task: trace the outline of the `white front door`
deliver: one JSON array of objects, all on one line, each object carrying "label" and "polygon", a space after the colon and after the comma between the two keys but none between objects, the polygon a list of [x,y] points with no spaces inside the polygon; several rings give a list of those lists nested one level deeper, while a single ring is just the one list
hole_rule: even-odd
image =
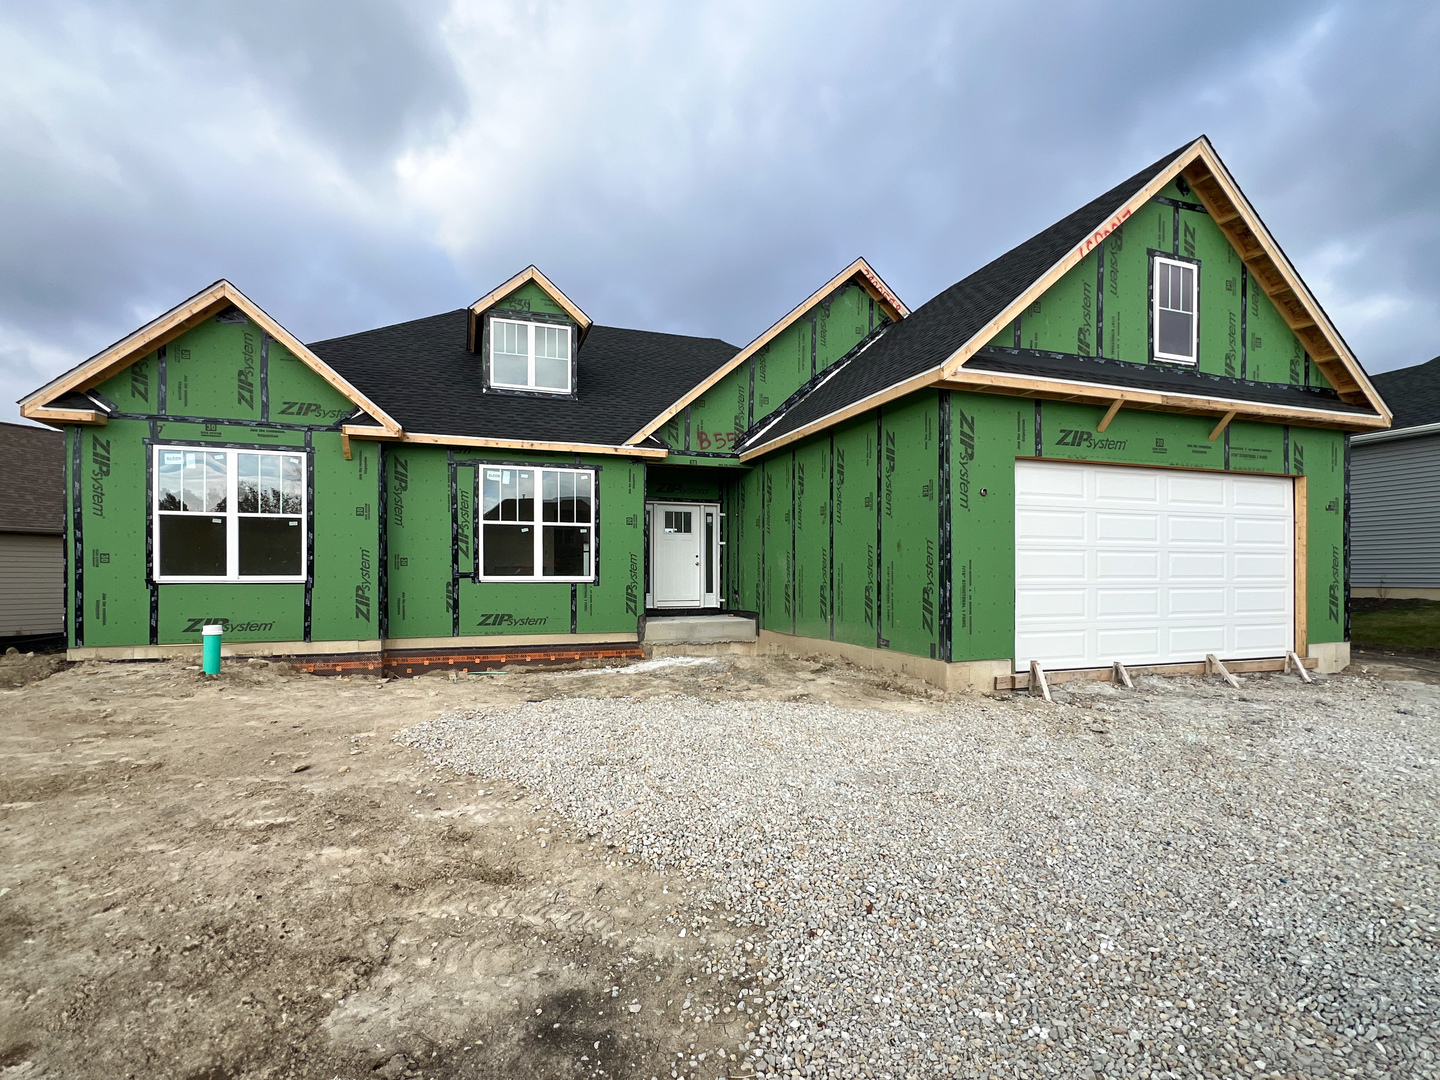
[{"label": "white front door", "polygon": [[718,507],[713,504],[656,502],[650,505],[652,607],[691,608],[716,605],[715,586],[718,560],[717,533]]},{"label": "white front door", "polygon": [[1113,661],[1144,664],[1203,660],[1207,653],[1235,659],[1283,656],[1294,643],[1294,487],[1292,479],[1234,473],[1169,470],[1017,460],[1015,468],[1016,666],[1024,669],[1032,658],[1053,669],[1107,666]]}]

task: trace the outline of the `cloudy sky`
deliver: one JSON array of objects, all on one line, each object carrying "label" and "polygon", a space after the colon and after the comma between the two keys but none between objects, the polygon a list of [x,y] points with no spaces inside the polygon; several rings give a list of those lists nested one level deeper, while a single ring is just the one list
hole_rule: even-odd
[{"label": "cloudy sky", "polygon": [[466,0],[20,2],[0,10],[0,419],[16,420],[15,399],[223,275],[306,341],[460,307],[534,261],[599,322],[748,340],[858,254],[865,256],[912,307],[1194,135],[1206,133],[1370,371],[1413,365],[1440,351],[1440,5],[1373,2],[1164,4],[1116,2],[756,3],[490,3]]}]

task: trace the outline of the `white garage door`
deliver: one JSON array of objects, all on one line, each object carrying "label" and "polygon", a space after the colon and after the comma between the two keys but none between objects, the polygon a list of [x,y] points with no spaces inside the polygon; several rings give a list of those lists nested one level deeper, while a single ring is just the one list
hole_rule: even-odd
[{"label": "white garage door", "polygon": [[1016,461],[1016,666],[1023,671],[1032,659],[1052,668],[1107,666],[1114,660],[1135,664],[1195,661],[1212,652],[1222,658],[1278,657],[1293,647],[1293,483],[1288,479],[1223,473]]}]

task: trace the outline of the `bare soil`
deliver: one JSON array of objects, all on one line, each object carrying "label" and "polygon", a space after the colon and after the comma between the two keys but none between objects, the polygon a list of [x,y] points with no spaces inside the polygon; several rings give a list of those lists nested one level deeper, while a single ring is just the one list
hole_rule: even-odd
[{"label": "bare soil", "polygon": [[[729,916],[700,904],[671,878],[645,869],[590,839],[519,788],[436,770],[390,738],[397,730],[455,709],[563,697],[692,695],[710,700],[809,700],[905,711],[923,711],[940,696],[923,685],[831,662],[733,657],[724,663],[393,680],[316,678],[264,661],[231,662],[217,679],[179,662],[62,665],[52,657],[0,656],[0,1076],[90,1078],[473,1077],[668,1076],[676,1054],[706,1051],[735,1076],[750,1075],[732,1057],[748,1026],[738,1019],[705,1025],[680,1017],[682,999],[714,1004],[720,1017],[765,960],[737,949]],[[707,931],[678,951],[673,924],[699,918]]]}]

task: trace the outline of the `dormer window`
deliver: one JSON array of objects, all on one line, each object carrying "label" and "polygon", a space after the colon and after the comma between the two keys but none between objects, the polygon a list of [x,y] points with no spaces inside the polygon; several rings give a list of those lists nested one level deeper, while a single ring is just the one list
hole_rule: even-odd
[{"label": "dormer window", "polygon": [[562,394],[572,393],[572,333],[570,325],[519,321],[493,317],[489,322],[490,386],[502,389]]}]

